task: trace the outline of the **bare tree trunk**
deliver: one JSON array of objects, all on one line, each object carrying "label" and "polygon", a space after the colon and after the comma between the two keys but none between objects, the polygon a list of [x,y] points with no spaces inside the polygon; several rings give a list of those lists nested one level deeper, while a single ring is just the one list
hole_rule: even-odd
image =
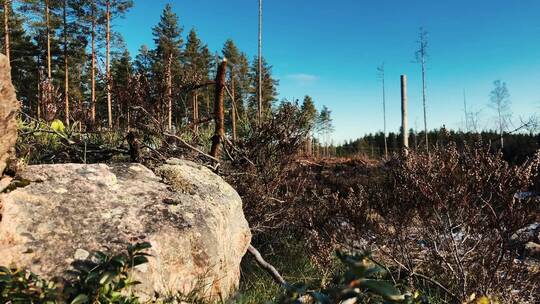
[{"label": "bare tree trunk", "polygon": [[384,134],[384,150],[385,158],[388,158],[388,153],[387,136],[386,117],[386,110],[385,91],[385,83],[383,78],[383,112]]},{"label": "bare tree trunk", "polygon": [[91,37],[91,77],[91,119],[92,127],[96,126],[95,125],[96,119],[96,93],[95,78],[96,62],[95,39],[96,24],[95,11],[95,5],[93,0],[91,6],[91,16],[92,20]]},{"label": "bare tree trunk", "polygon": [[111,131],[113,124],[112,110],[111,89],[111,85],[110,62],[110,17],[111,19],[110,12],[110,0],[107,0],[106,3],[106,66],[107,96],[108,118],[108,126]]},{"label": "bare tree trunk", "polygon": [[[36,115],[38,122],[41,118],[41,100],[42,94],[41,89],[42,91],[41,85],[41,81],[42,81],[41,77],[41,73],[39,69],[40,68],[38,68],[37,77],[37,96],[36,103],[37,101],[36,110]],[[38,66],[39,66],[40,63],[38,59]]]},{"label": "bare tree trunk", "polygon": [[463,90],[464,106],[465,124],[465,131],[468,132],[469,132],[469,125],[468,123],[469,117],[467,109],[467,102],[465,89]]},{"label": "bare tree trunk", "polygon": [[403,150],[406,156],[408,153],[409,144],[408,141],[408,125],[407,102],[407,79],[406,75],[401,75],[401,103],[402,125],[402,142]]},{"label": "bare tree trunk", "polygon": [[227,60],[223,59],[218,68],[217,71],[215,83],[215,94],[214,111],[215,119],[215,131],[214,135],[212,139],[212,144],[210,154],[213,158],[219,159],[220,154],[221,150],[221,144],[223,140],[225,135],[224,120],[224,100],[223,102],[226,77]]},{"label": "bare tree trunk", "polygon": [[172,54],[170,54],[168,58],[167,65],[167,72],[166,70],[167,76],[167,101],[168,121],[168,131],[171,132],[172,130],[172,73],[171,69],[172,61]]},{"label": "bare tree trunk", "polygon": [[425,58],[423,54],[422,57],[422,85],[423,105],[424,126],[425,138],[426,150],[429,154],[429,145],[428,132],[427,123],[426,96],[426,92],[425,71]]},{"label": "bare tree trunk", "polygon": [[237,111],[235,97],[235,86],[234,75],[235,74],[231,73],[231,101],[231,108],[232,133],[232,141],[236,143],[237,138],[236,121]]},{"label": "bare tree trunk", "polygon": [[50,18],[49,13],[50,15],[49,8],[49,0],[45,0],[45,12],[46,26],[47,46],[47,66],[48,72],[47,77],[48,75],[48,81],[50,82],[52,78],[52,73],[51,54],[51,46],[50,35],[51,37],[50,28]]},{"label": "bare tree trunk", "polygon": [[193,111],[192,116],[193,126],[193,130],[195,134],[198,134],[198,121],[199,123],[198,114],[198,95],[197,90],[194,90],[192,94],[192,105]]},{"label": "bare tree trunk", "polygon": [[386,113],[386,103],[385,82],[385,75],[384,62],[379,69],[382,82],[382,95],[383,101],[382,99],[383,105],[383,123],[384,143],[384,153],[386,159],[388,156],[387,135]]},{"label": "bare tree trunk", "polygon": [[501,111],[501,106],[499,102],[497,109],[498,113],[499,125],[499,131],[500,137],[501,151],[504,147],[503,128],[503,123]]},{"label": "bare tree trunk", "polygon": [[9,18],[10,0],[4,0],[4,46],[5,54],[7,58],[8,61],[10,61],[10,55],[9,26]]},{"label": "bare tree trunk", "polygon": [[209,93],[207,88],[206,90],[206,99],[205,97],[206,102],[207,116],[209,119],[210,115],[210,98]]},{"label": "bare tree trunk", "polygon": [[65,113],[65,122],[69,127],[70,122],[70,118],[69,95],[69,76],[68,57],[67,48],[68,50],[67,31],[68,31],[67,26],[67,0],[64,0],[63,11],[64,33],[63,32],[64,56],[64,69],[65,75],[64,82],[64,91]]},{"label": "bare tree trunk", "polygon": [[262,0],[259,0],[259,21],[258,44],[258,118],[258,123],[260,127],[262,125],[263,111],[262,106],[263,108],[262,101]]},{"label": "bare tree trunk", "polygon": [[312,155],[312,139],[311,134],[308,134],[308,137],[306,143],[306,155],[307,157],[311,157]]}]

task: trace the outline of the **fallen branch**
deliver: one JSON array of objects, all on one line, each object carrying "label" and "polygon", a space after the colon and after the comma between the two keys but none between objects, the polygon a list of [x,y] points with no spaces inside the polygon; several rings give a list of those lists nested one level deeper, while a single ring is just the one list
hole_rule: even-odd
[{"label": "fallen branch", "polygon": [[274,266],[265,261],[258,250],[250,244],[248,248],[248,252],[253,255],[258,265],[262,268],[269,274],[270,274],[274,281],[278,284],[284,287],[288,286],[288,284],[275,268]]},{"label": "fallen branch", "polygon": [[219,160],[216,158],[210,155],[191,145],[181,138],[175,135],[168,133],[165,132],[164,135],[171,137],[177,140],[187,147],[196,152],[202,155],[219,163]]}]

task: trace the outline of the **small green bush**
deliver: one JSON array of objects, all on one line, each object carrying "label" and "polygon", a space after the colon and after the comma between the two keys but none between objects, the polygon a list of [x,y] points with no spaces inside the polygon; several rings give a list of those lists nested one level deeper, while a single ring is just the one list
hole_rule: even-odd
[{"label": "small green bush", "polygon": [[58,303],[83,304],[88,303],[135,304],[140,302],[131,292],[130,287],[140,283],[132,279],[131,271],[134,267],[148,262],[146,250],[151,247],[149,243],[139,243],[134,245],[130,245],[125,252],[115,255],[109,255],[99,251],[94,253],[89,260],[74,262],[73,279],[62,284],[42,279],[29,271],[12,268],[0,267],[0,303],[39,303],[54,304]]}]

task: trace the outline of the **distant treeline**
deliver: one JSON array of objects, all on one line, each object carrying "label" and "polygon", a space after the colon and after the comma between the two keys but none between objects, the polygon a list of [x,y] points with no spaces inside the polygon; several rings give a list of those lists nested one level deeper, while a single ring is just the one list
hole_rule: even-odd
[{"label": "distant treeline", "polygon": [[[495,131],[484,131],[479,133],[465,132],[442,129],[429,131],[428,134],[430,145],[434,147],[444,145],[453,142],[459,147],[466,145],[473,145],[477,144],[487,146],[494,152],[500,150],[499,134]],[[504,134],[504,147],[502,151],[505,159],[512,163],[521,163],[534,154],[540,147],[540,134],[522,133]],[[362,155],[374,158],[383,157],[385,153],[384,140],[384,134],[381,132],[373,134],[369,134],[355,140],[351,140],[341,145],[335,147],[336,155],[342,157],[346,157]],[[410,129],[409,140],[410,148],[416,150],[421,149],[425,149],[424,132],[416,132]],[[388,153],[398,152],[401,147],[401,134],[390,132],[387,137]]]}]

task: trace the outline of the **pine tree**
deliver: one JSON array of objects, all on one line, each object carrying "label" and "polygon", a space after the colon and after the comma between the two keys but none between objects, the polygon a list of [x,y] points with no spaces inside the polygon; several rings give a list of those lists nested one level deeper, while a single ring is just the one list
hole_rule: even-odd
[{"label": "pine tree", "polygon": [[154,62],[154,57],[149,49],[147,45],[142,45],[139,49],[136,57],[134,63],[134,69],[136,73],[144,77],[149,78],[151,77],[152,69]]},{"label": "pine tree", "polygon": [[[261,98],[262,102],[262,106],[261,110],[262,114],[262,122],[266,121],[271,114],[272,105],[277,99],[277,86],[279,82],[272,77],[271,71],[272,67],[267,64],[266,60],[262,57],[262,91]],[[259,79],[259,75],[258,58],[255,57],[250,68],[250,92],[251,94],[248,103],[248,110],[251,118],[257,120],[257,116],[259,96],[259,91],[258,87]]]},{"label": "pine tree", "polygon": [[55,35],[60,28],[62,23],[62,14],[63,0],[21,0],[20,10],[25,14],[30,21],[29,25],[33,32],[34,39],[41,42],[38,44],[43,48],[45,59],[45,63],[48,79],[52,79],[53,70],[57,70],[57,68],[53,66],[53,57],[59,56],[60,54],[58,46],[58,42]]},{"label": "pine tree", "polygon": [[323,138],[322,142],[324,143],[324,147],[323,154],[325,156],[329,156],[329,148],[328,150],[329,142],[329,136],[332,131],[333,133],[333,128],[331,115],[331,111],[328,107],[324,106],[323,106],[321,110],[319,115],[317,125],[318,123],[318,130],[320,134],[321,134]]},{"label": "pine tree", "polygon": [[302,126],[306,129],[308,136],[307,134],[306,147],[306,155],[311,156],[313,151],[312,144],[312,133],[315,128],[317,122],[318,114],[313,100],[310,96],[306,95],[303,100],[301,108],[301,117],[302,115],[304,125]]},{"label": "pine tree", "polygon": [[59,72],[63,71],[63,64],[61,63],[62,53],[57,35],[61,27],[62,23],[61,10],[63,2],[60,0],[20,0],[18,10],[25,16],[28,21],[27,26],[30,31],[30,35],[35,42],[38,52],[36,61],[39,67],[43,67],[44,72],[42,77],[41,71],[36,72],[39,80],[38,95],[37,118],[53,119],[56,115],[58,111],[60,100],[56,100],[56,94],[53,94],[55,85],[52,81],[56,80],[59,86],[63,81],[60,78]]},{"label": "pine tree", "polygon": [[130,108],[132,104],[132,100],[134,99],[133,92],[131,86],[133,78],[133,68],[130,54],[128,50],[124,49],[120,55],[114,57],[111,63],[112,95],[115,101],[115,108],[117,109],[116,124],[118,128],[122,126],[128,129],[131,127],[131,113]]},{"label": "pine tree", "polygon": [[12,81],[17,91],[17,98],[22,101],[23,111],[30,114],[35,113],[37,117],[38,107],[36,90],[38,85],[38,78],[39,68],[36,59],[39,54],[37,47],[33,42],[31,37],[27,33],[24,27],[24,23],[21,14],[17,11],[12,9],[11,0],[8,4],[8,27],[0,27],[0,36],[5,36],[5,29],[7,28],[9,32],[9,45],[12,74]]},{"label": "pine tree", "polygon": [[183,40],[181,36],[183,29],[180,25],[178,17],[172,10],[171,4],[167,4],[162,13],[159,23],[153,29],[154,40],[156,47],[154,52],[156,59],[153,70],[157,77],[165,82],[162,86],[165,92],[164,96],[167,101],[166,105],[167,111],[167,129],[172,131],[172,119],[173,107],[172,103],[173,95],[172,80],[180,77],[180,63],[181,49],[183,45]]},{"label": "pine tree", "polygon": [[98,42],[102,40],[100,33],[104,32],[99,25],[106,24],[106,13],[105,2],[102,0],[79,0],[75,1],[71,1],[71,6],[77,21],[75,30],[78,30],[82,39],[86,45],[90,44],[90,52],[88,60],[90,63],[85,62],[85,74],[81,79],[80,87],[84,87],[85,91],[82,95],[85,99],[89,99],[89,110],[88,119],[93,128],[96,123],[96,115],[97,95],[96,76],[98,57]]},{"label": "pine tree", "polygon": [[[208,80],[212,58],[207,46],[203,44],[197,36],[196,32],[193,28],[189,33],[184,52],[183,53],[184,71],[185,81],[192,83],[202,83]],[[195,133],[198,133],[199,109],[199,93],[197,89],[190,92],[192,108],[192,119]]]},{"label": "pine tree", "polygon": [[225,58],[227,58],[229,67],[228,72],[228,88],[230,89],[231,97],[226,100],[230,101],[226,107],[229,111],[230,123],[232,131],[232,136],[234,142],[237,138],[237,119],[239,116],[238,105],[242,103],[240,96],[238,93],[239,79],[238,80],[239,70],[238,72],[240,57],[240,52],[239,50],[231,39],[228,39],[225,44],[222,50],[222,53]]},{"label": "pine tree", "polygon": [[110,70],[111,42],[111,36],[112,32],[111,28],[111,24],[114,19],[118,17],[122,17],[133,5],[133,0],[105,0],[106,31],[106,74],[107,96],[108,122],[108,126],[111,130],[113,121],[112,108],[111,81],[112,82]]},{"label": "pine tree", "polygon": [[246,107],[246,101],[250,93],[251,78],[250,77],[250,67],[248,58],[245,53],[241,53],[236,67],[238,81],[236,87],[236,96],[238,96],[237,105],[238,114],[241,119],[248,122]]}]

